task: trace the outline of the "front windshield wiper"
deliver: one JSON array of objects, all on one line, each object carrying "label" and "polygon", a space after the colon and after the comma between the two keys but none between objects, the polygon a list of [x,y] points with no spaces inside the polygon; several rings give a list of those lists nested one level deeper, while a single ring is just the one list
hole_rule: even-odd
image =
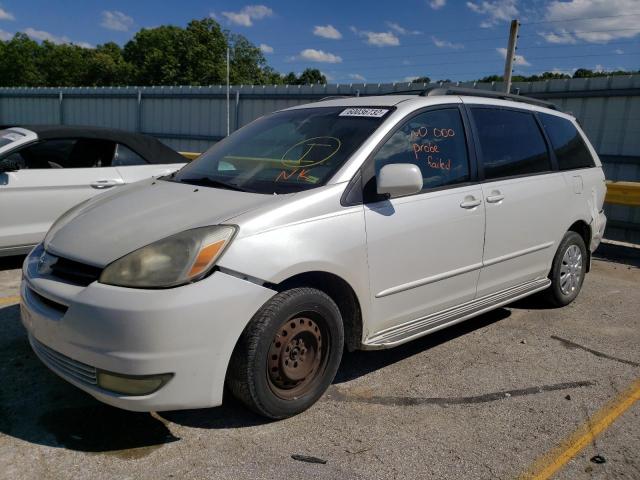
[{"label": "front windshield wiper", "polygon": [[180,183],[184,183],[192,185],[203,186],[215,188],[220,188],[232,190],[237,191],[248,192],[249,190],[243,188],[236,185],[227,183],[207,177],[201,177],[197,178],[190,178],[175,180],[171,180]]}]

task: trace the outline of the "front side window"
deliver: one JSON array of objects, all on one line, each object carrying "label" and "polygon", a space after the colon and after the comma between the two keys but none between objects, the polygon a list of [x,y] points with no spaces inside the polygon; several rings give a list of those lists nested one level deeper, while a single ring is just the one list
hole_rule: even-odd
[{"label": "front side window", "polygon": [[317,187],[326,183],[349,158],[380,125],[392,109],[389,107],[316,107],[278,112],[261,118],[235,132],[169,178],[170,181],[268,194],[279,193],[292,193]]},{"label": "front side window", "polygon": [[594,167],[595,165],[592,157],[576,127],[569,120],[554,115],[544,114],[539,114],[544,128],[550,140],[556,156],[560,170],[565,170]]},{"label": "front side window", "polygon": [[406,163],[417,165],[421,169],[423,180],[423,191],[444,186],[466,182],[470,179],[468,155],[463,125],[459,110],[455,108],[429,111],[416,115],[402,125],[379,150],[375,156],[375,167],[377,176],[384,165]]},{"label": "front side window", "polygon": [[552,169],[545,141],[532,113],[504,109],[484,108],[471,108],[472,114],[478,134],[482,155],[482,161],[485,179],[492,179],[531,174],[548,171]]}]

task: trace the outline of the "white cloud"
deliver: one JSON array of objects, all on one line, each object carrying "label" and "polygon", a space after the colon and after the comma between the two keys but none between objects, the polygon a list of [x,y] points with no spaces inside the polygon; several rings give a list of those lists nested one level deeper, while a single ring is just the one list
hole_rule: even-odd
[{"label": "white cloud", "polygon": [[57,36],[49,32],[28,27],[24,31],[24,33],[33,39],[43,41],[49,41],[56,44],[60,44],[71,43],[71,41],[68,37],[64,36]]},{"label": "white cloud", "polygon": [[393,22],[386,22],[387,26],[392,30],[401,35],[419,35],[423,32],[416,30],[408,30],[397,23]]},{"label": "white cloud", "polygon": [[624,54],[624,50],[617,48],[619,49],[615,49],[614,52],[615,53],[619,55],[620,55]]},{"label": "white cloud", "polygon": [[[514,64],[514,65],[519,66],[530,66],[531,64],[526,60],[524,56],[515,54],[514,59],[515,57]],[[504,58],[506,58],[507,53],[507,49],[505,48],[496,48],[496,51]]]},{"label": "white cloud", "polygon": [[5,41],[11,40],[13,36],[14,35],[10,33],[0,29],[0,40]]},{"label": "white cloud", "polygon": [[243,7],[239,12],[222,12],[222,15],[225,16],[230,23],[241,26],[249,27],[253,25],[253,21],[262,19],[268,17],[273,16],[273,10],[270,8],[263,5],[250,5]]},{"label": "white cloud", "polygon": [[433,36],[432,35],[432,40],[434,44],[435,45],[439,48],[464,49],[464,45],[460,43],[455,43],[445,40],[438,39],[437,37]]},{"label": "white cloud", "polygon": [[594,67],[594,72],[595,72],[599,73],[604,71],[605,70],[603,66],[604,65],[598,64]]},{"label": "white cloud", "polygon": [[342,35],[336,28],[329,24],[325,26],[315,26],[313,32],[314,35],[325,38],[329,39],[333,39],[337,40],[342,38]]},{"label": "white cloud", "polygon": [[29,27],[24,30],[24,33],[34,40],[45,41],[49,41],[56,44],[73,44],[85,48],[93,48],[93,45],[86,42],[73,42],[66,36],[58,36],[46,31],[36,29]]},{"label": "white cloud", "polygon": [[366,81],[366,79],[363,75],[355,73],[352,73],[348,75],[349,78],[362,82]]},{"label": "white cloud", "polygon": [[133,18],[119,11],[102,11],[102,19],[101,26],[108,29],[112,30],[125,32],[129,30],[134,23]]},{"label": "white cloud", "polygon": [[355,27],[350,27],[351,31],[360,36],[366,38],[366,44],[372,45],[380,47],[391,46],[397,46],[401,43],[399,39],[392,31],[382,32],[360,31]]},{"label": "white cloud", "polygon": [[273,53],[274,51],[273,47],[263,43],[262,42],[259,46],[259,49],[264,53]]},{"label": "white cloud", "polygon": [[15,16],[11,13],[2,8],[0,8],[0,20],[15,20]]},{"label": "white cloud", "polygon": [[[638,0],[577,0],[563,1],[553,0],[546,6],[545,21],[553,22],[550,30],[538,32],[547,42],[557,44],[572,44],[582,41],[590,43],[606,43],[612,40],[624,38],[632,38],[640,34],[640,23],[637,16],[631,15],[639,12]],[[614,11],[616,16],[611,16]]]},{"label": "white cloud", "polygon": [[538,34],[544,38],[548,43],[557,44],[573,44],[577,43],[576,38],[569,32],[563,29],[553,32],[538,32]]},{"label": "white cloud", "polygon": [[299,58],[310,61],[324,63],[342,63],[342,57],[321,50],[311,49],[304,49],[299,53]]},{"label": "white cloud", "polygon": [[445,6],[446,4],[446,0],[431,0],[429,1],[429,5],[432,9],[436,10],[441,8]]},{"label": "white cloud", "polygon": [[480,26],[484,28],[493,27],[501,22],[513,20],[518,15],[517,0],[486,0],[479,2],[475,2],[469,1],[466,3],[467,7],[476,13],[487,16],[481,23]]}]

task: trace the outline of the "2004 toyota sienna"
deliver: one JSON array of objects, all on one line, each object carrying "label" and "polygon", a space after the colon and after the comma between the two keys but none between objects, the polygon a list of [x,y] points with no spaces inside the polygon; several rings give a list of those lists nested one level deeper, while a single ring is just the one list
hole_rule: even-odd
[{"label": "2004 toyota sienna", "polygon": [[245,126],[170,177],[140,182],[90,200],[62,215],[23,263],[21,317],[36,355],[55,373],[104,402],[127,410],[144,411],[210,407],[222,403],[224,385],[249,408],[271,418],[284,418],[307,409],[324,393],[336,374],[343,350],[390,348],[540,291],[555,306],[567,305],[577,297],[607,221],[602,211],[606,188],[599,158],[574,118],[534,99],[454,89],[435,89],[420,94],[330,99],[269,114]]}]

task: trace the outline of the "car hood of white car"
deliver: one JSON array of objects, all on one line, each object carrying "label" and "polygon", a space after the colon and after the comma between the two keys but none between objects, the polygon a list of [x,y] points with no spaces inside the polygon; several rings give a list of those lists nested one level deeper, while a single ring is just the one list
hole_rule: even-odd
[{"label": "car hood of white car", "polygon": [[276,203],[288,195],[280,196],[249,193],[223,189],[198,186],[168,181],[146,180],[94,197],[54,224],[45,241],[45,248],[52,254],[98,267],[103,267],[133,251],[168,236],[193,228],[220,224],[257,207],[262,207],[271,202]]}]

